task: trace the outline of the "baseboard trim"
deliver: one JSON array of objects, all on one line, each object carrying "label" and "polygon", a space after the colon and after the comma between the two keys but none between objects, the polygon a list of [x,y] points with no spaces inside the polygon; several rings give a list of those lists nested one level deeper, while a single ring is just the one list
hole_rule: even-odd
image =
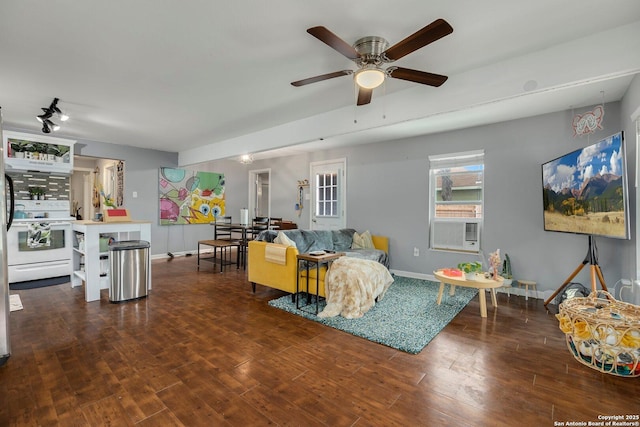
[{"label": "baseboard trim", "polygon": [[391,269],[390,271],[392,274],[404,277],[425,280],[433,281],[437,282],[437,279],[431,274],[420,273]]}]

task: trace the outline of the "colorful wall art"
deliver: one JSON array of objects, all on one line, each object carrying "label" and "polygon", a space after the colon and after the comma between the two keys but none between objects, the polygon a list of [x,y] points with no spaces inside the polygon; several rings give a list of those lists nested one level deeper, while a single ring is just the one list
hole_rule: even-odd
[{"label": "colorful wall art", "polygon": [[215,221],[216,217],[224,216],[225,210],[225,183],[224,174],[194,171],[182,169],[168,168],[159,168],[159,199],[160,225],[193,224],[205,224]]}]

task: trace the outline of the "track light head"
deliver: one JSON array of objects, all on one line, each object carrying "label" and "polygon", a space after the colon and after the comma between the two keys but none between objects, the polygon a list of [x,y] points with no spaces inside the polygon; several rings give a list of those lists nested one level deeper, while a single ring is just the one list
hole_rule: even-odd
[{"label": "track light head", "polygon": [[59,98],[54,98],[52,102],[48,108],[40,108],[43,110],[43,114],[36,116],[37,120],[43,124],[42,131],[44,133],[49,133],[53,130],[54,131],[60,130],[60,126],[56,124],[49,120],[55,114],[57,114],[61,121],[67,121],[69,118],[69,116],[65,114],[59,109],[57,105]]},{"label": "track light head", "polygon": [[55,97],[50,107],[50,109],[58,115],[61,121],[65,121],[69,119],[69,116],[63,113],[57,106],[59,99]]},{"label": "track light head", "polygon": [[50,120],[46,119],[47,120],[44,120],[43,124],[47,126],[47,128],[54,131],[58,131],[60,128],[60,126]]},{"label": "track light head", "polygon": [[52,113],[49,109],[43,108],[41,109],[45,112],[43,114],[36,116],[36,117],[39,122],[43,122],[43,121],[48,119],[53,116],[53,111]]}]

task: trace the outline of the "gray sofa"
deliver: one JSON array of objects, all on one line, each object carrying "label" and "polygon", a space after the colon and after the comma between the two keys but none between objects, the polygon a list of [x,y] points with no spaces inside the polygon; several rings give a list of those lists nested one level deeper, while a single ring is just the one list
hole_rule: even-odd
[{"label": "gray sofa", "polygon": [[[282,231],[288,238],[295,242],[297,248],[299,253],[306,253],[319,250],[343,252],[348,256],[376,261],[389,268],[389,259],[387,251],[379,249],[353,249],[353,236],[356,230],[348,228],[336,230],[305,230],[301,229],[287,230]],[[257,236],[255,240],[272,243],[278,235],[278,231],[274,230],[264,230]],[[372,237],[376,239],[377,235]]]}]

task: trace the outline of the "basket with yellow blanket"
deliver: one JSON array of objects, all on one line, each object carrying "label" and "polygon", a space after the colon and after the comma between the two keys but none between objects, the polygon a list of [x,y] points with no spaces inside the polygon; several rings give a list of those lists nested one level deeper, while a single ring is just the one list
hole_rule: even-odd
[{"label": "basket with yellow blanket", "polygon": [[640,377],[640,306],[615,300],[612,295],[604,291],[590,293],[589,297],[578,297],[569,299],[560,304],[559,312],[556,316],[560,322],[559,327],[566,335],[567,346],[576,359],[581,363],[599,371],[614,375],[628,377]]}]

